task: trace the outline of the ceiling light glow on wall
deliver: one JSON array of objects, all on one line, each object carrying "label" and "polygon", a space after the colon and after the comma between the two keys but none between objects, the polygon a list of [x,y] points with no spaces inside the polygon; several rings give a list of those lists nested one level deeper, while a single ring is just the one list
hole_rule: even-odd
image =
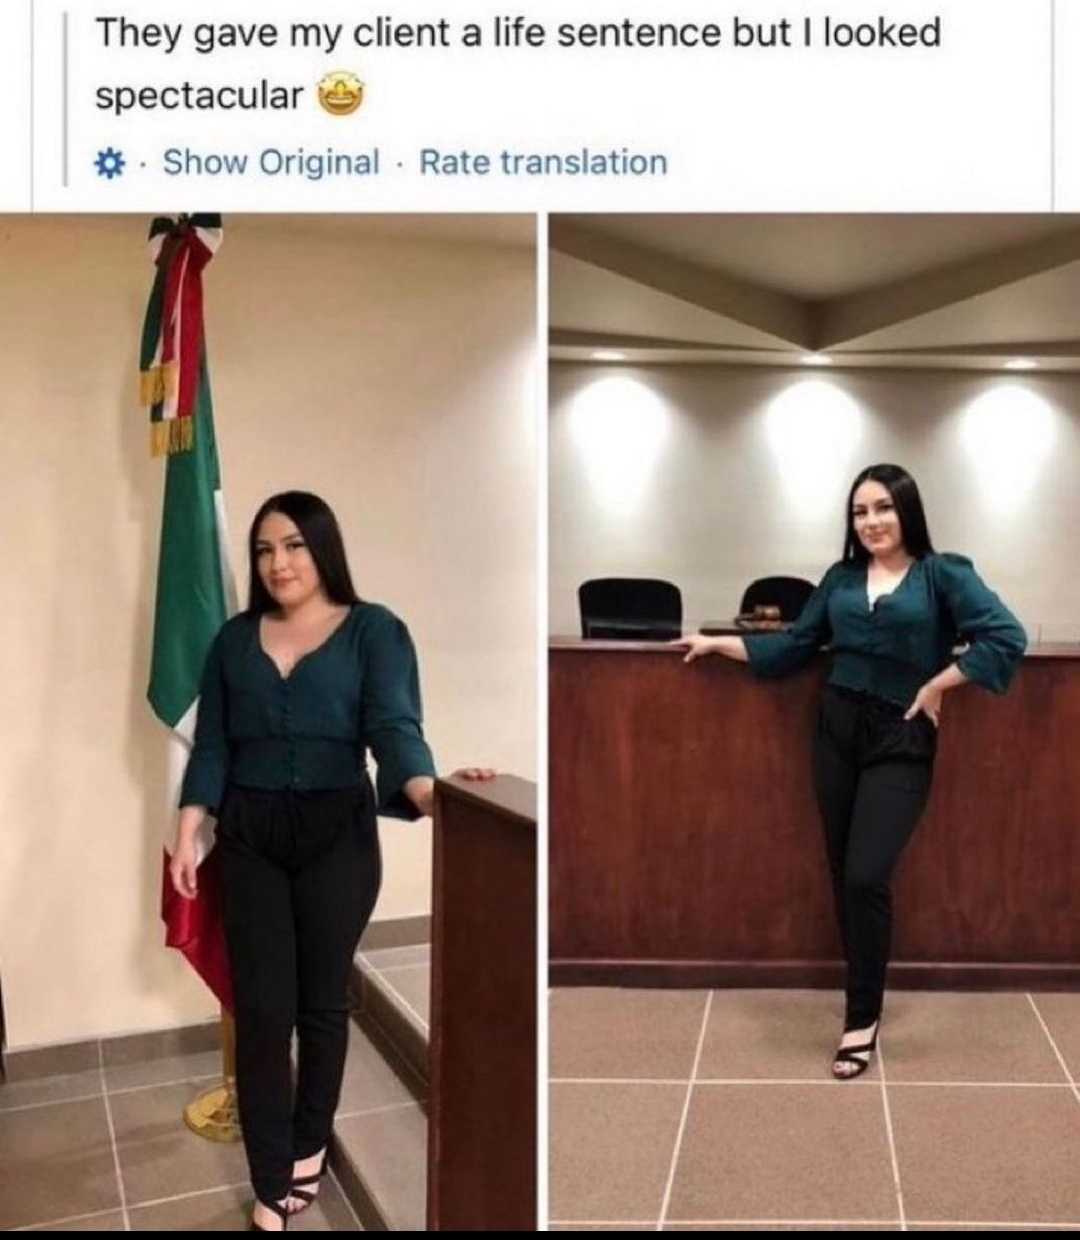
[{"label": "ceiling light glow on wall", "polygon": [[960,434],[966,458],[987,501],[988,515],[1012,514],[1023,505],[1040,478],[1043,466],[1051,453],[1056,437],[1054,411],[1042,397],[1017,383],[998,381],[993,387],[971,402],[962,415]]},{"label": "ceiling light glow on wall", "polygon": [[591,356],[593,360],[602,361],[621,361],[626,360],[626,354],[615,350],[594,350]]},{"label": "ceiling light glow on wall", "polygon": [[609,375],[589,383],[575,397],[569,413],[570,436],[583,466],[596,502],[608,512],[622,514],[632,513],[640,506],[646,487],[654,472],[662,447],[670,432],[671,422],[669,410],[659,395],[639,379]]},{"label": "ceiling light glow on wall", "polygon": [[1012,359],[1005,363],[1005,368],[1011,370],[1031,370],[1037,368],[1037,364],[1034,360],[1023,358]]},{"label": "ceiling light glow on wall", "polygon": [[856,401],[833,380],[806,378],[792,383],[778,394],[767,407],[765,418],[766,438],[776,459],[784,492],[795,503],[815,508],[820,505],[834,503],[838,493],[844,494],[857,468],[864,426],[864,413]]},{"label": "ceiling light glow on wall", "polygon": [[832,358],[826,355],[818,353],[801,354],[800,360],[804,365],[823,366],[832,365]]}]

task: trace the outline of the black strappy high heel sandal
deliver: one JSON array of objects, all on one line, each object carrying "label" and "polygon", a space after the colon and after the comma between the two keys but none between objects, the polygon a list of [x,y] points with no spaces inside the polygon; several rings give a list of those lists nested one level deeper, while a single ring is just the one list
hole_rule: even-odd
[{"label": "black strappy high heel sandal", "polygon": [[310,1191],[301,1186],[318,1184],[321,1179],[327,1174],[328,1166],[328,1150],[324,1150],[320,1167],[318,1171],[310,1175],[299,1177],[293,1180],[289,1195],[298,1199],[304,1203],[297,1209],[290,1212],[294,1214],[299,1213],[310,1206],[318,1196],[317,1192]]},{"label": "black strappy high heel sandal", "polygon": [[[832,1076],[837,1080],[850,1080],[856,1078],[869,1068],[872,1054],[876,1049],[880,1024],[880,1017],[873,1025],[873,1035],[869,1041],[861,1044],[839,1048],[833,1058]],[[855,1065],[854,1070],[837,1072],[836,1068],[839,1063],[850,1063]]]},{"label": "black strappy high heel sandal", "polygon": [[[287,1230],[289,1213],[285,1206],[274,1201],[268,1202],[258,1200],[258,1203],[282,1219],[282,1231]],[[250,1224],[249,1230],[265,1232],[272,1229],[261,1227],[252,1216]]]}]

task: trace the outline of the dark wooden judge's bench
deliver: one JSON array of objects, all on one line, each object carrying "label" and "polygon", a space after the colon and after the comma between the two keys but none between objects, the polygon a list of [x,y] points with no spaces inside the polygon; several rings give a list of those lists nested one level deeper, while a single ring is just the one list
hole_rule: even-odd
[{"label": "dark wooden judge's bench", "polygon": [[[785,680],[759,680],[743,665],[715,656],[684,665],[681,652],[658,643],[552,639],[550,650],[550,954],[552,983],[694,986],[837,986],[843,977],[824,849],[811,778],[811,743],[829,656]],[[1039,645],[1029,650],[1005,698],[968,685],[945,696],[931,801],[897,870],[891,984],[911,987],[1074,988],[1080,980],[1080,645]]]}]

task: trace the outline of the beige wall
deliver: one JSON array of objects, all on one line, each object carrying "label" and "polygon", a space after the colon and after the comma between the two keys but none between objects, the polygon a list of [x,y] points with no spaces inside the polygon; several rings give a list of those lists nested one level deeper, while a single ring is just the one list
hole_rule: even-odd
[{"label": "beige wall", "polygon": [[676,582],[683,590],[685,622],[734,616],[744,587],[757,576],[788,573],[816,581],[842,552],[844,507],[850,482],[861,467],[889,460],[909,468],[919,482],[936,548],[965,553],[1030,628],[1048,639],[1080,640],[1080,575],[1074,572],[1075,535],[1080,526],[1080,379],[1066,375],[991,375],[955,372],[612,366],[565,363],[552,366],[550,448],[550,627],[556,633],[578,633],[577,585],[594,575],[660,576]]},{"label": "beige wall", "polygon": [[[408,621],[420,654],[427,730],[440,770],[479,761],[535,779],[535,650],[534,261],[530,222],[235,217],[207,277],[207,324],[218,435],[235,563],[245,592],[244,537],[252,512],[269,492],[296,486],[322,494],[339,513],[359,593],[389,605]],[[10,1048],[173,1025],[212,1015],[214,1001],[176,953],[164,950],[158,913],[165,748],[144,699],[164,466],[148,458],[146,414],[135,406],[138,337],[151,275],[144,247],[144,216],[0,220],[0,365],[2,369],[0,480],[6,502],[5,586],[0,614],[0,785],[5,843],[0,871],[0,957]],[[376,919],[429,912],[429,827],[386,821],[382,828],[386,879]]]}]

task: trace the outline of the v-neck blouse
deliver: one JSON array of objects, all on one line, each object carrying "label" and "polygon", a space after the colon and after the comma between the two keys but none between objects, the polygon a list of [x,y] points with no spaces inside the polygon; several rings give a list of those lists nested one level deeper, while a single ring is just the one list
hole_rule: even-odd
[{"label": "v-neck blouse", "polygon": [[366,756],[369,749],[377,764],[378,812],[411,820],[419,814],[402,789],[413,775],[435,775],[432,754],[422,735],[419,678],[414,646],[405,624],[382,605],[363,602],[353,605],[348,615],[323,643],[299,658],[286,678],[261,644],[258,616],[243,612],[223,624],[209,651],[201,684],[194,743],[182,786],[180,805],[197,804],[218,811],[228,783],[259,789],[329,790],[356,786],[368,778]]},{"label": "v-neck blouse", "polygon": [[[781,676],[800,669],[827,643],[834,657],[828,682],[909,707],[921,686],[954,661],[969,680],[993,692],[1004,693],[1027,647],[1026,633],[1015,617],[980,578],[969,559],[956,554],[934,553],[915,561],[892,591],[879,595],[872,606],[867,597],[867,566],[842,562],[832,565],[808,601],[795,624],[787,632],[749,635],[744,638],[751,669],[760,676]],[[955,660],[952,652],[958,642],[970,643]]]}]

